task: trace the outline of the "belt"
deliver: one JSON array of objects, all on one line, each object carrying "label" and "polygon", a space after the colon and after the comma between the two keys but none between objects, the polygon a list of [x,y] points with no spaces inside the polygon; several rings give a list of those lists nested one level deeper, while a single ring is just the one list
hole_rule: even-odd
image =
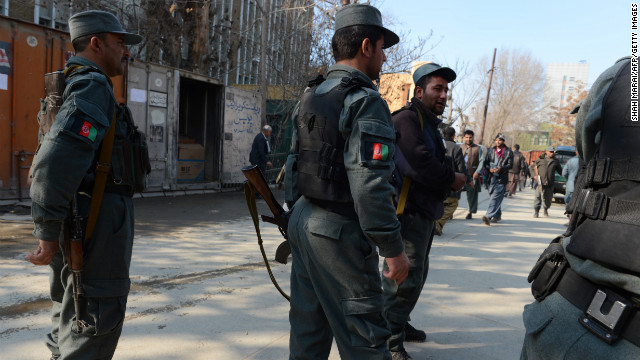
[{"label": "belt", "polygon": [[339,202],[316,199],[310,198],[306,198],[311,202],[317,206],[334,213],[345,216],[354,220],[357,220],[358,217],[352,202],[344,203]]},{"label": "belt", "polygon": [[640,347],[640,314],[638,310],[639,305],[628,296],[623,295],[611,289],[597,285],[575,273],[572,269],[568,268],[559,282],[556,289],[559,294],[575,306],[585,313],[579,320],[582,325],[609,344],[621,337]]}]

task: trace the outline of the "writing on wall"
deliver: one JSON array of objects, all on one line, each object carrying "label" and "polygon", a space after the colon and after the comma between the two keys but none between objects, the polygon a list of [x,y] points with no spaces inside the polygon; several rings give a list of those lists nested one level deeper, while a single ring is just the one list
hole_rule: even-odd
[{"label": "writing on wall", "polygon": [[241,168],[249,164],[249,156],[254,137],[260,132],[262,111],[261,106],[261,95],[255,92],[245,90],[232,87],[226,87],[225,92],[224,121],[224,133],[222,175],[221,180],[225,183],[242,183],[245,179],[241,172]]}]

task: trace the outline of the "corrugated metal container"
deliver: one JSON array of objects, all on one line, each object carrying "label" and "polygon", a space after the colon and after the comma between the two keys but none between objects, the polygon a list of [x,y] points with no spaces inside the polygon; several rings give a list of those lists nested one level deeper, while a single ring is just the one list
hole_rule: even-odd
[{"label": "corrugated metal container", "polygon": [[[136,126],[147,134],[152,171],[148,179],[147,192],[158,192],[192,190],[215,190],[227,186],[236,186],[245,181],[240,168],[249,164],[249,155],[254,136],[260,132],[262,114],[260,93],[223,85],[218,80],[186,71],[146,62],[134,61],[129,64],[123,76],[113,78],[115,95],[119,102],[127,103],[131,109]],[[63,68],[66,60],[73,52],[68,33],[11,18],[0,16],[0,199],[28,198],[27,174],[37,145],[38,122],[37,115],[44,92],[44,74]],[[180,159],[182,148],[202,148],[197,153],[198,158]]]}]

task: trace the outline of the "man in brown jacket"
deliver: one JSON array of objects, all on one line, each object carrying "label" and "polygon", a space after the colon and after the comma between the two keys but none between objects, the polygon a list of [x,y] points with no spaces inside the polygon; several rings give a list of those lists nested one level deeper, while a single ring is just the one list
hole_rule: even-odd
[{"label": "man in brown jacket", "polygon": [[513,153],[513,167],[509,171],[507,189],[507,196],[511,197],[516,193],[521,173],[523,173],[526,166],[525,160],[523,154],[519,151],[520,145],[516,144],[512,147]]},{"label": "man in brown jacket", "polygon": [[464,189],[466,190],[468,205],[468,212],[465,219],[472,219],[472,214],[477,213],[478,198],[478,194],[481,190],[480,178],[482,169],[479,166],[484,157],[481,147],[474,143],[474,132],[471,130],[465,130],[463,139],[464,143],[462,147],[463,153],[468,174],[473,180],[472,184],[467,184]]}]

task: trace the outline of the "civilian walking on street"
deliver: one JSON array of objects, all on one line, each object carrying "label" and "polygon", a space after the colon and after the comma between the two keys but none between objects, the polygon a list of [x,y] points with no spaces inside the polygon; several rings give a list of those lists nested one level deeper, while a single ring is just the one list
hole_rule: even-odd
[{"label": "civilian walking on street", "polygon": [[503,200],[508,180],[508,170],[511,169],[513,162],[513,155],[510,149],[504,144],[505,138],[503,134],[499,133],[495,139],[495,146],[488,150],[487,155],[484,160],[483,166],[490,175],[488,176],[490,201],[485,215],[481,218],[486,225],[490,225],[490,222],[496,223],[501,220],[502,211],[501,210],[501,204]]},{"label": "civilian walking on street", "polygon": [[249,160],[252,165],[257,165],[262,172],[266,179],[267,178],[266,167],[272,167],[272,163],[267,159],[267,155],[271,152],[270,141],[269,141],[272,130],[272,127],[268,125],[265,125],[260,133],[255,136],[253,141]]},{"label": "civilian walking on street", "polygon": [[482,164],[484,160],[484,153],[482,147],[474,143],[474,132],[471,130],[465,130],[463,139],[464,143],[462,147],[467,173],[473,180],[473,184],[469,184],[465,185],[468,204],[468,212],[465,219],[470,220],[477,211],[478,201],[478,193],[481,192]]},{"label": "civilian walking on street", "polygon": [[553,197],[555,180],[555,173],[562,174],[562,166],[554,154],[554,148],[551,146],[546,149],[546,157],[536,160],[534,169],[538,185],[536,188],[534,198],[534,216],[535,218],[539,217],[539,211],[542,206],[544,216],[548,216],[548,209],[551,205]]},{"label": "civilian walking on street", "polygon": [[[464,159],[461,148],[455,141],[455,129],[449,125],[443,132],[443,137],[445,141],[446,153],[453,161],[455,172],[467,175],[467,182],[466,186],[474,187],[471,181],[472,177],[468,176]],[[447,221],[453,219],[453,214],[457,209],[462,190],[458,191],[452,191],[444,202],[444,214],[440,219],[436,221],[435,230],[435,234],[439,236],[442,235],[442,231]]]},{"label": "civilian walking on street", "polygon": [[562,171],[562,175],[566,180],[565,203],[567,207],[571,199],[574,191],[575,181],[580,165],[580,159],[578,154],[567,161]]},{"label": "civilian walking on street", "polygon": [[[449,83],[455,80],[456,74],[452,69],[433,63],[428,63],[419,67],[413,74],[415,89],[411,104],[393,113],[393,124],[397,133],[398,144],[395,159],[396,164],[395,177],[396,194],[400,194],[398,202],[398,211],[404,245],[410,261],[410,269],[408,277],[401,285],[390,279],[383,279],[383,287],[385,302],[385,314],[392,332],[389,342],[389,348],[394,359],[411,359],[404,347],[404,341],[423,341],[427,338],[424,331],[414,329],[407,321],[418,300],[428,274],[430,248],[433,240],[435,221],[443,215],[444,209],[443,202],[450,190],[459,191],[466,181],[466,174],[458,173],[444,162],[446,150],[437,127],[442,120],[438,117],[445,109]],[[402,209],[403,197],[407,205]]]},{"label": "civilian walking on street", "polygon": [[518,187],[521,174],[523,175],[526,164],[523,154],[519,150],[520,146],[517,144],[515,144],[512,149],[513,153],[513,167],[509,170],[507,190],[506,191],[509,197],[513,196],[516,192]]}]

